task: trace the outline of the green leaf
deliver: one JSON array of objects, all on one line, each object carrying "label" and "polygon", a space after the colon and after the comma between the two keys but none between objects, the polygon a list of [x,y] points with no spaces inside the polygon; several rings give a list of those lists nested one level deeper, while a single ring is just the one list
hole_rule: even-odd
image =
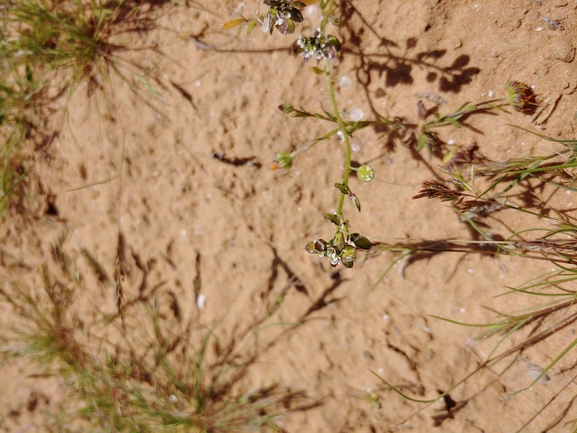
[{"label": "green leaf", "polygon": [[344,22],[339,18],[332,15],[331,14],[328,18],[329,22],[334,25],[338,27],[342,27],[344,24]]},{"label": "green leaf", "polygon": [[347,185],[340,183],[335,183],[334,186],[343,194],[347,194],[345,195],[352,194],[352,193],[350,189]]},{"label": "green leaf", "polygon": [[452,125],[460,129],[461,125],[458,121],[451,117],[447,117],[447,119],[446,120]]},{"label": "green leaf", "polygon": [[287,25],[287,29],[286,33],[289,34],[293,34],[295,30],[295,25],[294,21],[290,19],[286,19]]},{"label": "green leaf", "polygon": [[320,75],[324,74],[325,72],[325,71],[317,67],[312,67],[312,70],[315,74]]},{"label": "green leaf", "polygon": [[255,19],[249,22],[247,26],[247,37],[250,36],[251,33],[257,22],[257,20]]},{"label": "green leaf", "polygon": [[428,140],[428,138],[426,134],[421,134],[418,139],[417,146],[417,151],[419,151],[420,152],[424,147]]},{"label": "green leaf", "polygon": [[337,215],[332,213],[326,213],[325,215],[324,213],[324,218],[329,222],[330,222],[335,225],[340,225],[340,223],[339,219]]}]

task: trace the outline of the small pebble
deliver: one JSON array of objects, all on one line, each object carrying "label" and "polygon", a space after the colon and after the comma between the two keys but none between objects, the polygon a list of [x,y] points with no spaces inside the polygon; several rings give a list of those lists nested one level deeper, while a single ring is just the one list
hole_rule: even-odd
[{"label": "small pebble", "polygon": [[[527,372],[531,379],[534,380],[543,372],[543,368],[536,364],[529,364],[527,367]],[[540,379],[536,382],[539,383],[545,383],[549,381],[549,379],[547,375],[546,374],[539,378]]]},{"label": "small pebble", "polygon": [[352,110],[351,111],[349,114],[351,121],[361,121],[364,116],[363,110],[356,108]]},{"label": "small pebble", "polygon": [[206,295],[202,294],[199,294],[196,301],[196,304],[199,309],[203,309],[205,307],[206,301]]},{"label": "small pebble", "polygon": [[355,137],[352,137],[350,141],[351,149],[356,152],[360,152],[362,149],[362,142],[359,138]]},{"label": "small pebble", "polygon": [[343,76],[339,81],[339,85],[342,90],[346,90],[350,88],[351,86],[351,81],[348,76]]}]

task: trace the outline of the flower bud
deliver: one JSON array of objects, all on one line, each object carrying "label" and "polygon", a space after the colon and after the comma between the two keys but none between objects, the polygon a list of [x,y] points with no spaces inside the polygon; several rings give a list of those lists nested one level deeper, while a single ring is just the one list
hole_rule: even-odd
[{"label": "flower bud", "polygon": [[295,155],[286,151],[279,151],[277,154],[275,159],[273,163],[273,170],[277,169],[278,168],[285,169],[289,169],[292,167],[293,161]]},{"label": "flower bud", "polygon": [[526,114],[530,114],[535,112],[537,105],[533,91],[530,87],[523,83],[516,81],[511,81],[506,84],[507,101],[511,106],[515,110]]},{"label": "flower bud", "polygon": [[283,103],[278,107],[280,111],[281,111],[285,114],[289,114],[293,112],[294,110],[293,106],[291,104],[287,103]]}]

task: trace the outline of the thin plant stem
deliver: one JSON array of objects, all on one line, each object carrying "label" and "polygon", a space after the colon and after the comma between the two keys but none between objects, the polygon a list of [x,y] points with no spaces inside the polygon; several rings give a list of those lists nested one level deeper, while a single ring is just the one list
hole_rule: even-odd
[{"label": "thin plant stem", "polygon": [[[349,135],[341,117],[339,111],[334,90],[333,81],[330,71],[330,65],[329,60],[325,58],[325,69],[332,106],[340,130],[343,135],[343,137],[345,144],[345,163],[343,179],[343,185],[348,186],[350,173],[351,155],[351,148]],[[343,219],[342,210],[344,204],[345,194],[341,193],[337,207],[336,214]]]}]

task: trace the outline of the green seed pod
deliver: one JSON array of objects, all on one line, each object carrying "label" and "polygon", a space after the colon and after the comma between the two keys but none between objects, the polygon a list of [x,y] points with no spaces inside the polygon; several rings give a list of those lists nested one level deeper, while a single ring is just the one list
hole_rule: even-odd
[{"label": "green seed pod", "polygon": [[369,182],[373,180],[374,178],[374,170],[370,166],[365,164],[358,168],[357,173],[357,175],[358,179],[364,182]]},{"label": "green seed pod", "polygon": [[368,250],[372,247],[372,245],[371,241],[367,238],[362,236],[358,233],[352,233],[350,237],[351,241],[359,248],[363,249]]},{"label": "green seed pod", "polygon": [[340,257],[343,265],[348,268],[352,268],[356,259],[356,249],[350,245],[346,245],[344,248],[342,253]]},{"label": "green seed pod", "polygon": [[310,242],[305,246],[305,250],[309,253],[322,255],[326,252],[327,248],[327,242],[322,239],[317,239],[319,240],[314,240]]}]

